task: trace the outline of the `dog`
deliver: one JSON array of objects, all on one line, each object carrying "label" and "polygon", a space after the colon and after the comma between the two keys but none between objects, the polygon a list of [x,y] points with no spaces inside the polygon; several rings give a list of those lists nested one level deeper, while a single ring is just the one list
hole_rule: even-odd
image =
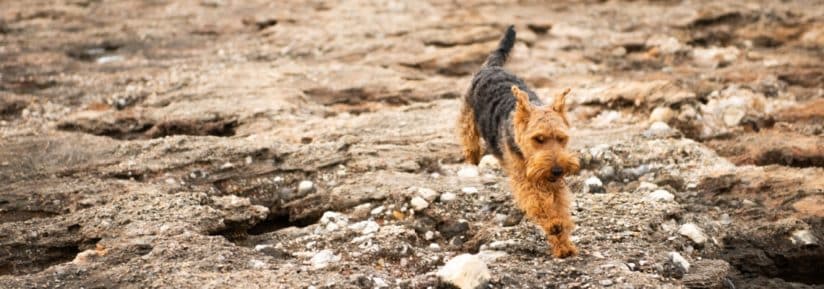
[{"label": "dog", "polygon": [[474,76],[470,87],[464,96],[457,127],[466,162],[477,165],[481,156],[481,137],[486,144],[487,149],[500,161],[509,179],[516,203],[529,219],[539,225],[545,233],[553,255],[560,258],[577,255],[578,251],[569,238],[574,227],[569,211],[571,194],[564,180],[565,176],[577,173],[580,167],[577,157],[566,149],[569,139],[569,124],[564,103],[569,89],[556,96],[552,104],[546,106],[523,80],[502,68],[516,40],[515,26],[509,26],[498,46],[487,58],[483,66]]}]

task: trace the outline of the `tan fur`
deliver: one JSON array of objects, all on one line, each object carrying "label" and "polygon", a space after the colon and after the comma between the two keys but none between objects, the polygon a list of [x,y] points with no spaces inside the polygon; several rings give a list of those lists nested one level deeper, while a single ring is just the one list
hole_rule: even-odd
[{"label": "tan fur", "polygon": [[465,161],[474,165],[478,164],[481,156],[480,137],[478,131],[477,124],[471,108],[468,104],[464,103],[462,107],[458,121],[458,134],[461,139]]},{"label": "tan fur", "polygon": [[[528,95],[516,86],[512,86],[512,93],[517,99],[513,117],[515,142],[523,155],[518,155],[505,141],[503,145],[503,167],[507,172],[514,195],[514,199],[519,208],[523,210],[528,218],[544,230],[553,255],[560,258],[576,255],[578,251],[569,238],[574,226],[569,211],[571,195],[562,177],[555,177],[552,173],[552,167],[563,168],[563,175],[576,174],[579,169],[578,158],[566,150],[569,137],[567,130],[569,125],[566,116],[565,101],[569,88],[556,97],[552,105],[537,107],[529,103]],[[461,114],[460,125],[465,157],[468,162],[476,164],[480,153],[478,142],[479,134],[469,105],[464,104]]]}]

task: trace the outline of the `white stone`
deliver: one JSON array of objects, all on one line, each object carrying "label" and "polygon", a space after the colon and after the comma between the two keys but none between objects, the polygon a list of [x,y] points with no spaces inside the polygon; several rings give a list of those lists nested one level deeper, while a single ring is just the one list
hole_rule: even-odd
[{"label": "white stone", "polygon": [[473,194],[478,193],[478,189],[474,187],[464,187],[460,190],[464,193],[469,194]]},{"label": "white stone", "polygon": [[274,248],[274,246],[270,244],[259,244],[254,247],[254,250],[258,251],[262,251],[269,248]]},{"label": "white stone", "polygon": [[430,231],[427,231],[424,235],[424,239],[426,240],[430,240],[434,239],[434,232]]},{"label": "white stone", "polygon": [[382,288],[389,287],[388,283],[383,279],[378,277],[376,277],[372,279],[376,288]]},{"label": "white stone", "polygon": [[385,208],[384,206],[378,206],[370,211],[370,214],[374,216],[382,214],[384,212]]},{"label": "white stone", "polygon": [[440,201],[445,203],[453,201],[457,198],[457,195],[453,193],[449,192],[447,192],[443,194],[439,197]]},{"label": "white stone", "polygon": [[480,250],[477,255],[483,262],[487,263],[491,263],[496,261],[497,259],[502,258],[508,256],[508,253],[504,251],[492,250]]},{"label": "white stone", "polygon": [[429,246],[430,249],[434,251],[438,251],[440,250],[440,246],[436,243],[431,243]]},{"label": "white stone", "polygon": [[311,265],[316,269],[322,269],[327,267],[331,263],[340,261],[341,257],[334,254],[334,252],[330,250],[322,250],[314,255],[310,260]]},{"label": "white stone", "polygon": [[673,251],[668,254],[671,262],[685,273],[689,271],[690,267],[690,263],[679,253]]},{"label": "white stone", "polygon": [[482,259],[475,255],[465,254],[461,254],[449,260],[435,275],[443,282],[449,283],[461,289],[475,289],[487,283],[491,276],[487,266]]},{"label": "white stone", "polygon": [[422,197],[424,199],[429,202],[433,201],[438,198],[439,194],[437,191],[427,188],[418,188],[417,191],[418,195]]},{"label": "white stone", "polygon": [[299,183],[298,188],[298,193],[302,195],[304,195],[310,193],[314,190],[314,184],[312,181],[304,180]]},{"label": "white stone", "polygon": [[643,133],[647,137],[663,137],[667,136],[671,134],[673,130],[670,126],[663,122],[658,121],[651,124],[649,128]]},{"label": "white stone", "polygon": [[674,201],[674,195],[667,191],[662,189],[660,189],[652,192],[648,194],[645,198],[648,200],[662,202],[670,202]]},{"label": "white stone", "polygon": [[373,233],[378,232],[380,228],[379,224],[373,221],[369,220],[365,221],[358,222],[350,225],[349,224],[349,229],[356,231],[360,231],[362,233],[361,234],[365,235]]},{"label": "white stone", "polygon": [[500,169],[500,164],[497,158],[492,155],[484,155],[481,159],[478,165],[478,168],[482,171],[488,171]]},{"label": "white stone", "polygon": [[585,187],[585,192],[592,193],[604,193],[605,191],[603,187],[603,184],[599,178],[595,176],[594,176],[587,178],[584,183]]},{"label": "white stone", "polygon": [[696,244],[701,245],[705,243],[708,239],[707,235],[695,224],[691,223],[686,223],[679,228],[678,233],[689,238]]},{"label": "white stone", "polygon": [[731,224],[732,223],[732,219],[730,218],[729,214],[725,213],[721,215],[719,220],[720,224],[727,225]]},{"label": "white stone", "polygon": [[410,201],[410,204],[415,211],[419,211],[425,209],[430,205],[427,201],[420,197],[416,196],[417,197],[413,197]]},{"label": "white stone", "polygon": [[457,174],[459,178],[475,178],[479,177],[479,172],[477,168],[478,167],[470,166],[464,166],[459,170]]},{"label": "white stone", "polygon": [[335,231],[339,229],[348,225],[349,221],[347,216],[341,213],[330,211],[326,211],[322,216],[319,222],[321,224],[324,231],[329,232]]},{"label": "white stone", "polygon": [[818,239],[808,230],[798,230],[793,232],[790,239],[793,244],[799,244],[803,246],[814,245],[818,244]]}]

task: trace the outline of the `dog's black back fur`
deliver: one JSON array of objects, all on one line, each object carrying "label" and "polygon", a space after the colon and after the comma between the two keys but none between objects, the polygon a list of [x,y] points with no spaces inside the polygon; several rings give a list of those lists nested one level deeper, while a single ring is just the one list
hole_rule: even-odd
[{"label": "dog's black back fur", "polygon": [[516,33],[513,26],[509,26],[497,49],[490,54],[481,70],[475,74],[466,96],[469,105],[473,108],[475,119],[478,125],[480,135],[486,143],[488,149],[499,158],[503,156],[502,141],[507,141],[508,145],[516,154],[521,155],[520,150],[515,142],[511,115],[517,101],[511,90],[511,85],[517,85],[520,89],[528,94],[530,102],[536,105],[543,105],[537,95],[518,77],[502,68],[515,42]]}]

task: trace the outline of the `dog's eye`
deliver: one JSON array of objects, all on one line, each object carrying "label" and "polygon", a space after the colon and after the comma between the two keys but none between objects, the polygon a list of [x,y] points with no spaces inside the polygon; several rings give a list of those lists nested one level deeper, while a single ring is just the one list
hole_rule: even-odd
[{"label": "dog's eye", "polygon": [[541,144],[543,144],[545,142],[545,138],[542,136],[536,136],[534,137],[533,138],[533,139],[536,143]]}]

